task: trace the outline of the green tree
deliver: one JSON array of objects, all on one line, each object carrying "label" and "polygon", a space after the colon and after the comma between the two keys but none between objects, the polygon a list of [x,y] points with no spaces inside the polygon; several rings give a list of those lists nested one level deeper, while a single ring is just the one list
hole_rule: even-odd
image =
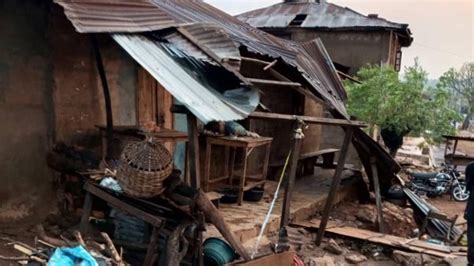
[{"label": "green tree", "polygon": [[469,122],[472,118],[474,111],[474,62],[465,63],[459,70],[452,68],[442,75],[439,80],[438,87],[450,90],[454,92],[455,97],[461,97],[468,103],[467,114],[466,118],[463,124],[463,129],[469,128]]},{"label": "green tree", "polygon": [[376,125],[380,127],[383,140],[394,156],[403,142],[403,137],[409,134],[417,136],[423,136],[432,141],[439,142],[442,138],[442,134],[453,133],[454,129],[452,122],[460,119],[459,115],[449,107],[449,92],[442,87],[431,88],[427,86],[427,72],[415,61],[415,65],[405,68],[403,78],[399,78],[398,73],[389,66],[368,66],[361,69],[357,74],[360,83],[347,82],[346,87],[348,94],[348,109],[350,114],[369,123],[371,126]]}]

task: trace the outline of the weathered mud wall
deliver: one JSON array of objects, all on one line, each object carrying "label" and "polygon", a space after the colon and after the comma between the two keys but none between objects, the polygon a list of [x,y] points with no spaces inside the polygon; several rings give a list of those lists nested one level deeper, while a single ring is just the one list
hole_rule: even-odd
[{"label": "weathered mud wall", "polygon": [[47,37],[49,5],[42,1],[25,1],[5,0],[0,2],[0,142],[0,224],[13,225],[12,221],[24,221],[30,217],[37,217],[44,213],[41,202],[47,202],[51,199],[50,172],[45,162],[45,155],[53,136],[52,130],[54,122],[51,93],[53,89],[52,68],[49,43]]}]

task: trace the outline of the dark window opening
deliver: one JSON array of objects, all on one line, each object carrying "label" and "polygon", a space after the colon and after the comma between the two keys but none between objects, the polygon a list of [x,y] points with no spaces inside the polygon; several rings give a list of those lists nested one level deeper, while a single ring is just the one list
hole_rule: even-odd
[{"label": "dark window opening", "polygon": [[307,14],[300,14],[296,15],[294,19],[291,21],[289,25],[292,26],[298,26],[302,25],[302,24],[305,20],[307,18]]},{"label": "dark window opening", "polygon": [[401,63],[402,53],[401,49],[398,49],[396,53],[395,64],[395,69],[398,73],[401,69]]}]

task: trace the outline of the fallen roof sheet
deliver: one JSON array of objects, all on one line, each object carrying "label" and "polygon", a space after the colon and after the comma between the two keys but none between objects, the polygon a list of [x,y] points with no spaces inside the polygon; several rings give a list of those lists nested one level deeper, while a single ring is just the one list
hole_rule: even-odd
[{"label": "fallen roof sheet", "polygon": [[[243,13],[237,16],[241,20],[257,28],[278,28],[295,27],[319,29],[343,30],[381,29],[394,30],[404,35],[408,40],[408,46],[411,42],[411,33],[408,24],[395,23],[379,17],[375,15],[366,16],[346,7],[342,7],[326,1],[303,1],[299,2],[283,2],[259,9]],[[293,25],[292,22],[299,14],[303,22],[299,25]]]},{"label": "fallen roof sheet", "polygon": [[257,105],[259,100],[257,91],[253,93],[255,100],[253,109],[249,110],[244,110],[233,102],[226,99],[226,95],[220,93],[213,88],[197,80],[187,72],[185,70],[160,43],[144,36],[125,34],[112,34],[113,39],[124,49],[144,68],[174,96],[178,101],[184,105],[202,121],[205,123],[212,121],[220,121],[243,120]]}]

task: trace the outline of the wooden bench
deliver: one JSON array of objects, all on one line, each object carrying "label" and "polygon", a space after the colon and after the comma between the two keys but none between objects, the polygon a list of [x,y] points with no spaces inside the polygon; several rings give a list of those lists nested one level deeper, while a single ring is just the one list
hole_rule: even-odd
[{"label": "wooden bench", "polygon": [[[330,169],[335,168],[334,160],[336,152],[339,152],[339,149],[328,148],[330,149],[325,149],[314,152],[306,153],[300,155],[298,159],[297,176],[301,176],[312,175],[314,174],[314,167],[317,166]],[[270,167],[276,167],[281,168],[284,164],[284,160],[279,162],[270,164]],[[317,161],[320,156],[322,157],[323,161],[322,163],[318,163]]]}]

